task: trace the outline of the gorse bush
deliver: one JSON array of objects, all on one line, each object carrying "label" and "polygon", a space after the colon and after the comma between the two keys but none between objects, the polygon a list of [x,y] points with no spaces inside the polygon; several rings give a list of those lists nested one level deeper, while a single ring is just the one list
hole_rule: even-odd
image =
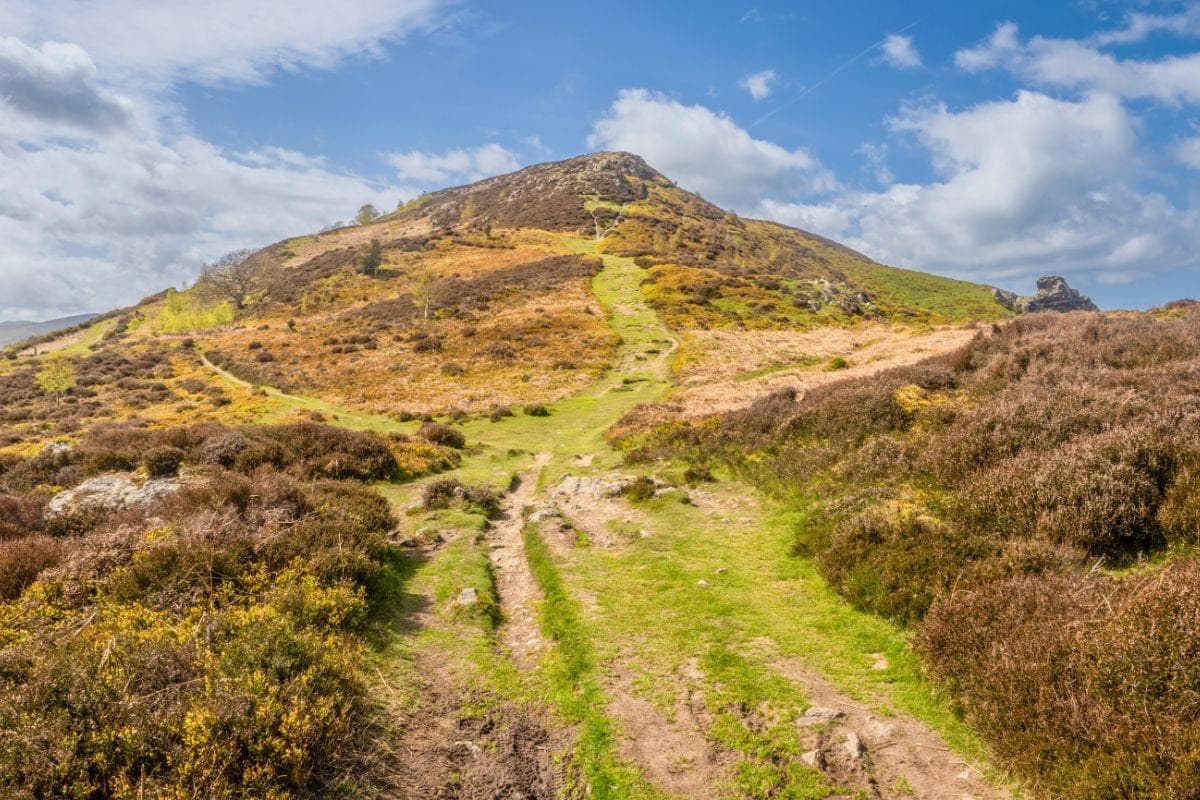
[{"label": "gorse bush", "polygon": [[720,461],[761,486],[805,505],[809,513],[796,550],[813,557],[832,586],[857,606],[915,626],[931,667],[1014,770],[1033,779],[1036,793],[1063,798],[1199,798],[1200,730],[1196,725],[1199,642],[1194,621],[1200,589],[1200,567],[1185,557],[1148,578],[1109,579],[1102,568],[1135,564],[1145,556],[1189,550],[1200,538],[1200,304],[1184,303],[1148,314],[1030,314],[984,332],[956,352],[866,378],[834,382],[800,397],[792,390],[778,391],[739,411],[702,421],[659,423],[653,409],[636,410],[610,433],[631,460],[683,456],[697,469]]},{"label": "gorse bush", "polygon": [[[73,448],[3,465],[0,483],[25,494],[0,495],[0,599],[0,700],[0,795],[16,798],[258,797],[311,798],[366,791],[371,783],[373,709],[365,685],[366,632],[374,607],[386,599],[389,534],[395,523],[386,499],[357,481],[391,475],[397,469],[387,442],[377,436],[306,425],[234,430],[215,425],[152,431],[129,426],[95,432]],[[68,532],[56,526],[59,518],[43,519],[44,484],[71,485],[85,476],[75,464],[92,462],[105,452],[145,452],[148,472],[192,465],[180,488],[148,506],[77,519]],[[269,451],[269,457],[246,459],[255,450]]]}]

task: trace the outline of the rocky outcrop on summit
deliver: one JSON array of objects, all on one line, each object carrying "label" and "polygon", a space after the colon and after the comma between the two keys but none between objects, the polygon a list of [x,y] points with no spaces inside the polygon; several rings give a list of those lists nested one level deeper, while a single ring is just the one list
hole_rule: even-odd
[{"label": "rocky outcrop on summit", "polygon": [[588,233],[594,229],[596,218],[586,202],[590,199],[601,204],[624,204],[647,198],[649,184],[668,186],[670,182],[638,156],[622,152],[601,152],[566,160],[535,165],[513,173],[427,195],[400,212],[399,218],[427,219],[434,229],[458,226],[479,228],[490,225],[500,228],[535,228],[554,231]]},{"label": "rocky outcrop on summit", "polygon": [[997,302],[1010,309],[1022,313],[1086,311],[1099,311],[1098,307],[1088,298],[1069,286],[1062,276],[1044,276],[1037,279],[1037,293],[1032,297],[1019,296],[1012,292],[994,288],[993,293]]}]

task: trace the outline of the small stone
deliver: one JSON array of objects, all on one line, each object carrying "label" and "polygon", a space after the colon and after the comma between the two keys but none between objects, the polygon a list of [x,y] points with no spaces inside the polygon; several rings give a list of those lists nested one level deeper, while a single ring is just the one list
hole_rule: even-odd
[{"label": "small stone", "polygon": [[452,748],[452,752],[456,755],[463,755],[473,757],[479,755],[483,750],[473,742],[466,740],[461,740],[453,743]]},{"label": "small stone", "polygon": [[707,581],[703,579],[701,579],[697,581],[697,586],[701,587],[702,588],[706,587],[709,585]]},{"label": "small stone", "polygon": [[972,777],[971,769],[968,767],[959,772],[957,776],[959,780],[964,781],[970,781]]},{"label": "small stone", "polygon": [[855,732],[849,732],[844,741],[844,749],[851,758],[856,760],[862,757],[866,753],[866,748],[860,737]]},{"label": "small stone", "polygon": [[885,739],[891,736],[894,731],[894,726],[890,724],[876,720],[871,722],[871,734],[878,739]]},{"label": "small stone", "polygon": [[823,753],[819,750],[812,750],[802,754],[801,759],[803,763],[812,768],[817,769],[823,768],[824,762]]},{"label": "small stone", "polygon": [[807,709],[800,721],[803,724],[813,724],[821,722],[844,718],[846,713],[840,710],[826,707],[812,706]]},{"label": "small stone", "polygon": [[479,600],[478,591],[472,587],[467,587],[462,590],[454,601],[455,605],[461,607],[470,607],[475,605]]},{"label": "small stone", "polygon": [[639,536],[642,538],[650,538],[651,535],[650,532],[645,529],[639,529]]}]

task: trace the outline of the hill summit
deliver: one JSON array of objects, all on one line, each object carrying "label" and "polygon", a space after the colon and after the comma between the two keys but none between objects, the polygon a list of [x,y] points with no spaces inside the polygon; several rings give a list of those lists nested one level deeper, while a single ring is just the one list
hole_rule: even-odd
[{"label": "hill summit", "polygon": [[[106,371],[145,369],[154,388],[122,393],[100,380],[95,400],[72,410],[83,418],[120,418],[169,404],[168,420],[206,414],[210,397],[222,402],[229,389],[202,388],[216,368],[230,379],[323,403],[404,417],[457,411],[470,414],[556,401],[590,387],[620,359],[632,334],[618,323],[619,312],[641,308],[636,336],[661,326],[679,346],[674,362],[686,414],[726,407],[779,380],[813,380],[828,362],[857,374],[955,344],[970,335],[955,326],[973,320],[1000,320],[1015,313],[992,296],[991,287],[885,266],[826,238],[780,224],[739,217],[680,187],[633,153],[601,151],[423,195],[384,215],[362,214],[359,223],[285,240],[262,249],[231,254],[212,265],[188,291],[167,291],[95,319],[88,327],[40,348],[87,355]],[[222,407],[232,421],[249,418],[271,404],[255,395]],[[647,340],[641,358],[657,358],[664,344]],[[19,369],[30,354],[17,347],[6,366]]]}]

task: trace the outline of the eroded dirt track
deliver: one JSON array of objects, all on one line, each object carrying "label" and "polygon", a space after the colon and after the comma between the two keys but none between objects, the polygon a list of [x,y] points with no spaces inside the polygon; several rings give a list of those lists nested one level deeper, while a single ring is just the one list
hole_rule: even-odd
[{"label": "eroded dirt track", "polygon": [[546,646],[537,618],[537,603],[540,598],[540,592],[526,558],[522,533],[525,522],[525,512],[535,501],[539,473],[550,459],[550,453],[538,453],[531,469],[520,476],[520,484],[507,496],[504,510],[487,537],[490,559],[495,571],[496,589],[502,613],[500,632],[503,641],[512,658],[521,666],[527,668],[532,666]]}]

